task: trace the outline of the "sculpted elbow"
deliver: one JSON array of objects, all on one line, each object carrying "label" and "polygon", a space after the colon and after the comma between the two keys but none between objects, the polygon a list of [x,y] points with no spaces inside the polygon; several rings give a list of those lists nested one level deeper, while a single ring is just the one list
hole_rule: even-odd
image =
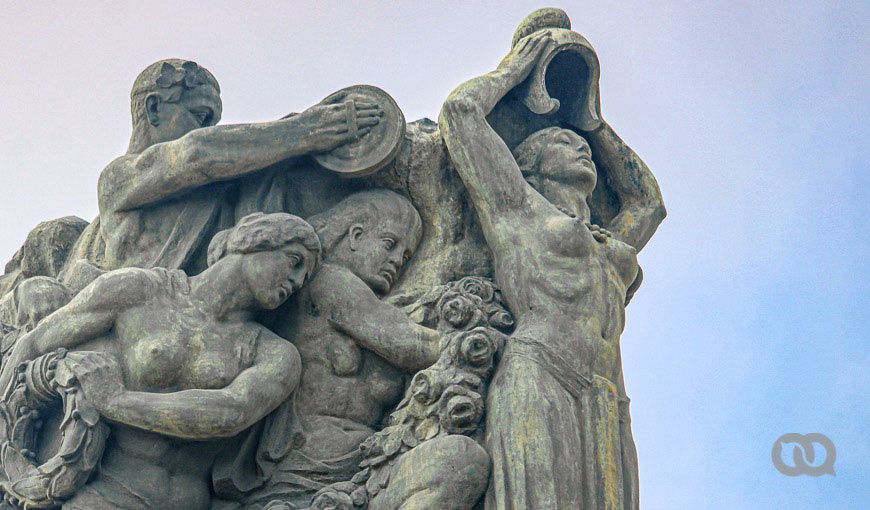
[{"label": "sculpted elbow", "polygon": [[480,107],[466,95],[459,93],[453,93],[448,98],[443,105],[441,113],[441,121],[451,123],[461,118],[482,113]]},{"label": "sculpted elbow", "polygon": [[250,419],[247,405],[230,405],[218,420],[217,420],[209,430],[204,432],[203,438],[215,437],[228,438],[237,435],[255,423]]},{"label": "sculpted elbow", "polygon": [[653,220],[656,225],[660,224],[665,218],[667,216],[667,212],[664,202],[660,201],[654,206],[652,216]]}]

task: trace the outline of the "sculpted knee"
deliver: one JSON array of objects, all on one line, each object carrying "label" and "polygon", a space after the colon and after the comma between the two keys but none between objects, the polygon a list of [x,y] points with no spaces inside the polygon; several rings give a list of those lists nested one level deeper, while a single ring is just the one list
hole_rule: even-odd
[{"label": "sculpted knee", "polygon": [[453,435],[443,438],[441,446],[446,457],[451,459],[441,475],[456,488],[462,488],[473,492],[482,491],[485,487],[489,477],[490,467],[490,457],[483,447],[467,436]]}]

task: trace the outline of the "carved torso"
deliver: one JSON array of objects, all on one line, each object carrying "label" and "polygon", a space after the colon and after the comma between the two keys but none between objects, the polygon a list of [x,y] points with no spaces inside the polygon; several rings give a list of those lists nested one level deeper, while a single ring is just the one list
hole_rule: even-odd
[{"label": "carved torso", "polygon": [[[113,330],[106,336],[82,346],[82,350],[99,349],[115,353],[124,373],[126,388],[133,391],[163,393],[194,389],[215,389],[224,387],[253,363],[260,328],[247,324],[219,323],[199,310],[190,299],[186,275],[180,271],[134,269],[129,271],[129,282],[125,285],[134,292],[152,296],[140,305],[126,309],[117,316]],[[206,490],[211,461],[221,448],[221,443],[186,441],[125,426],[113,426],[108,446],[102,460],[102,472],[115,480],[123,480],[131,493],[147,494],[149,498],[166,497],[165,501],[149,501],[150,508],[162,508],[183,503],[185,508],[205,508],[211,497]],[[104,495],[117,493],[114,483],[98,477],[88,488]],[[136,479],[152,484],[159,480],[166,491],[136,490]]]},{"label": "carved torso", "polygon": [[243,370],[251,366],[256,350],[257,330],[249,325],[227,322],[221,324],[201,311],[191,302],[183,272],[162,272],[174,280],[173,284],[162,287],[155,285],[154,297],[143,304],[120,314],[115,323],[114,335],[120,360],[125,371],[127,388],[137,391],[164,392],[191,389],[213,389],[225,387]]},{"label": "carved torso", "polygon": [[329,321],[329,312],[319,298],[321,292],[333,292],[337,290],[319,284],[320,274],[309,285],[301,291],[290,307],[293,327],[285,333],[298,349],[302,358],[303,366],[302,380],[296,394],[299,407],[305,413],[348,419],[371,428],[377,427],[386,409],[399,401],[404,385],[404,373],[373,352],[360,346],[356,340],[335,328]]},{"label": "carved torso", "polygon": [[579,371],[601,375],[613,381],[619,370],[618,349],[619,336],[624,328],[624,305],[626,291],[637,275],[636,249],[610,236],[603,242],[594,239],[589,229],[580,219],[568,217],[553,208],[549,210],[534,217],[510,223],[501,230],[499,244],[503,249],[495,252],[495,277],[517,319],[517,329],[514,335],[530,337],[566,352],[566,356],[584,365],[590,353],[593,359],[592,366],[584,366]]}]

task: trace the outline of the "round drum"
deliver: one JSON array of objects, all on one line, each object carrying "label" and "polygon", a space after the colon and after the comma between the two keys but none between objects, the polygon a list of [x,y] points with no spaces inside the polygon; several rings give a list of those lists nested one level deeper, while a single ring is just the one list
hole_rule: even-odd
[{"label": "round drum", "polygon": [[[357,101],[378,104],[384,113],[378,124],[362,137],[324,154],[315,155],[314,159],[325,168],[348,177],[362,177],[376,172],[392,161],[398,152],[405,132],[406,125],[404,115],[393,98],[380,88],[368,85],[356,85],[338,91],[324,99],[320,104],[334,104],[342,101],[348,108],[349,124],[353,124],[354,112],[353,102]],[[348,126],[353,130],[354,126]]]}]

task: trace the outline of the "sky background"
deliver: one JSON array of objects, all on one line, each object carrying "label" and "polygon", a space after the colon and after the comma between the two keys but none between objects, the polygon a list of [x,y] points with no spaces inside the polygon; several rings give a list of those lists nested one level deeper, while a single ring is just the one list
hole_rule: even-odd
[{"label": "sky background", "polygon": [[[632,2],[612,1],[560,3],[600,55],[603,116],[652,168],[662,188],[669,215],[640,257],[645,273],[644,284],[628,308],[628,323],[622,338],[624,369],[640,463],[641,501],[645,509],[870,509],[870,371],[868,281],[870,193],[867,122],[870,117],[870,4],[866,2]],[[96,185],[101,168],[125,151],[130,133],[129,90],[138,71],[159,58],[184,57],[210,68],[221,83],[225,123],[268,120],[303,109],[344,86],[367,82],[389,91],[409,119],[436,118],[445,96],[462,81],[493,69],[508,49],[514,29],[526,14],[546,4],[535,2],[366,2],[205,2],[3,3],[0,12],[0,259],[8,260],[38,221],[74,214],[89,220],[97,214]],[[827,434],[837,446],[836,476],[789,478],[774,470],[770,452],[776,438],[787,432]]]}]

